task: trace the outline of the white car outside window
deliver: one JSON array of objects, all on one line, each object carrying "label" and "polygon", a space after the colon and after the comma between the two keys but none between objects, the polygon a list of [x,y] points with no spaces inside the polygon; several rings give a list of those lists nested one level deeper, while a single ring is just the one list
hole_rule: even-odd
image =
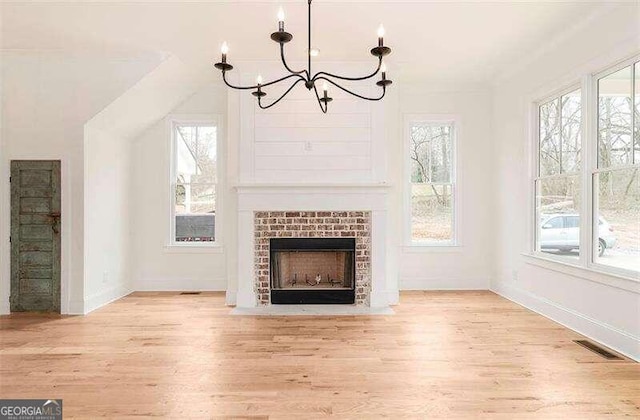
[{"label": "white car outside window", "polygon": [[[575,250],[579,250],[580,240],[580,217],[576,214],[552,214],[541,216],[541,224],[539,244],[542,251],[553,250],[564,252],[569,252]],[[598,255],[602,256],[606,249],[614,248],[616,241],[612,227],[602,218],[600,218],[598,229]]]}]

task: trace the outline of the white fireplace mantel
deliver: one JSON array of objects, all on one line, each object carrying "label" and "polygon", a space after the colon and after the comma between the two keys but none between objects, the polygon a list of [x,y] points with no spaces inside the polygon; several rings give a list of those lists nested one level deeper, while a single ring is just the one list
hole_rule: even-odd
[{"label": "white fireplace mantel", "polygon": [[236,300],[236,306],[240,308],[255,308],[258,304],[254,287],[254,254],[255,250],[254,213],[259,211],[371,211],[371,283],[370,304],[372,308],[382,308],[398,302],[397,280],[389,277],[388,263],[391,250],[387,242],[388,202],[389,185],[384,183],[368,184],[351,184],[239,184],[234,187],[238,192],[237,270],[238,278]]}]

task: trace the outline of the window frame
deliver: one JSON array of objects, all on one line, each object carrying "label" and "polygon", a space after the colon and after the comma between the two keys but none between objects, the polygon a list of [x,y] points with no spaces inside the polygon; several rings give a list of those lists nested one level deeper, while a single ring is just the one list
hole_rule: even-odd
[{"label": "window frame", "polygon": [[[173,115],[168,118],[169,142],[169,148],[168,165],[169,169],[168,196],[168,224],[165,251],[170,253],[195,252],[215,253],[222,252],[223,240],[222,218],[224,181],[223,175],[225,171],[224,162],[224,128],[222,124],[222,118],[218,115]],[[177,144],[177,137],[176,133],[179,126],[216,126],[216,158],[217,168],[215,188],[216,193],[215,210],[215,240],[211,242],[183,242],[175,240],[176,227],[175,220],[176,215],[175,210],[176,199],[175,190],[178,184],[176,180],[176,172],[177,162],[176,158]]]},{"label": "window frame", "polygon": [[[636,53],[611,65],[603,66],[599,70],[576,75],[562,83],[560,88],[535,97],[531,97],[528,128],[530,177],[528,183],[528,212],[529,216],[527,241],[525,256],[566,267],[560,271],[572,272],[574,268],[590,273],[607,275],[612,277],[631,281],[635,284],[640,283],[640,272],[596,263],[594,257],[597,252],[597,239],[594,233],[598,231],[597,188],[594,184],[595,174],[603,171],[630,168],[637,168],[638,164],[599,169],[598,107],[598,80],[640,61],[640,56]],[[580,256],[578,260],[573,261],[537,250],[537,197],[536,184],[539,177],[540,154],[539,143],[539,105],[575,90],[580,88],[582,105],[581,162],[580,171],[576,173],[581,179]],[[590,280],[594,276],[589,275]]]},{"label": "window frame", "polygon": [[596,262],[598,245],[598,239],[594,233],[599,231],[598,196],[598,187],[595,180],[597,174],[604,172],[619,170],[640,168],[640,162],[603,168],[600,167],[599,150],[599,93],[598,84],[599,80],[627,67],[632,66],[631,79],[632,105],[631,113],[632,117],[631,121],[632,127],[631,135],[632,159],[635,154],[634,120],[635,106],[634,98],[635,94],[634,64],[640,62],[640,55],[635,55],[591,74],[586,81],[589,85],[589,100],[592,104],[589,115],[590,123],[590,138],[593,142],[590,154],[590,164],[584,176],[589,185],[590,191],[590,228],[588,242],[590,246],[586,267],[596,271],[609,273],[616,276],[627,278],[640,283],[640,271],[635,271],[603,264]]},{"label": "window frame", "polygon": [[[560,88],[548,93],[532,103],[532,118],[530,123],[531,161],[531,178],[529,182],[530,195],[529,213],[530,217],[528,223],[530,234],[528,240],[530,253],[538,257],[555,261],[566,264],[575,265],[575,260],[552,254],[537,249],[538,238],[537,187],[539,181],[562,178],[572,176],[578,176],[580,180],[581,205],[580,210],[580,232],[584,231],[586,226],[584,214],[584,182],[583,175],[585,164],[585,149],[586,145],[585,138],[585,93],[581,83],[577,82],[569,83]],[[541,176],[540,129],[540,106],[558,98],[561,110],[561,97],[566,95],[580,89],[581,99],[581,152],[580,170],[575,172],[562,172],[550,175]],[[581,261],[584,254],[581,250],[577,261]],[[557,116],[561,121],[561,113]],[[582,243],[582,233],[579,242]]]},{"label": "window frame", "polygon": [[[403,242],[407,252],[457,252],[462,248],[461,221],[461,186],[459,169],[461,156],[459,144],[461,136],[461,124],[459,115],[445,114],[404,114],[404,125],[403,158],[404,162],[403,181],[404,189],[403,222]],[[430,125],[440,125],[447,124],[452,126],[452,160],[451,182],[446,184],[452,186],[452,196],[453,200],[452,211],[452,237],[450,241],[414,241],[411,234],[412,222],[411,191],[412,193],[411,170],[412,164],[410,151],[411,139],[411,128],[417,124]]]}]

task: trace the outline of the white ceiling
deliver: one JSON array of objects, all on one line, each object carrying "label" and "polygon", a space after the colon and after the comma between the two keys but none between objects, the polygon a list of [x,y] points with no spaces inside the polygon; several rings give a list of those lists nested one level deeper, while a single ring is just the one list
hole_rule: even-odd
[{"label": "white ceiling", "polygon": [[[381,21],[387,29],[386,44],[393,48],[393,54],[389,57],[390,75],[396,69],[402,69],[403,78],[435,82],[441,81],[473,83],[489,83],[492,77],[519,63],[574,26],[609,7],[629,7],[629,13],[637,13],[638,2],[546,2],[358,1],[314,0],[314,45],[321,49],[321,59],[332,61],[352,61],[373,60],[368,51],[377,43],[376,30]],[[104,3],[86,0],[73,2],[6,2],[2,4],[2,48],[13,50],[60,50],[76,52],[135,54],[158,52],[209,60],[218,59],[220,42],[227,40],[231,49],[229,56],[231,62],[270,60],[277,58],[278,48],[268,37],[277,28],[276,15],[280,3],[285,7],[287,30],[294,34],[295,39],[288,47],[291,59],[303,60],[306,46],[306,1],[223,1],[189,2],[145,1],[133,3],[114,1]]]}]

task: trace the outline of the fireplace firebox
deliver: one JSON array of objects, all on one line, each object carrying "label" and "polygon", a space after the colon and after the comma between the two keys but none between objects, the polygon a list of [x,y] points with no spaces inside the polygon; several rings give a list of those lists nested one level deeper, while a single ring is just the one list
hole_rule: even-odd
[{"label": "fireplace firebox", "polygon": [[270,266],[271,304],[355,304],[355,238],[271,238],[270,243]]}]

